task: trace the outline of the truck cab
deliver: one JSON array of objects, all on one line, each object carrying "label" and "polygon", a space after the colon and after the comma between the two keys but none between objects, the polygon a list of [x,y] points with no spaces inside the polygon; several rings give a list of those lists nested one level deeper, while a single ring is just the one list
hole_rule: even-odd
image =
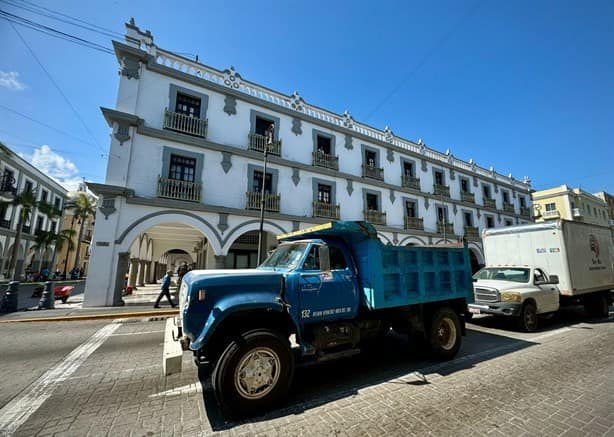
[{"label": "truck cab", "polygon": [[527,331],[535,331],[538,327],[538,315],[556,312],[559,308],[559,301],[558,276],[549,274],[542,268],[534,266],[523,266],[508,265],[504,266],[488,266],[483,268],[474,275],[474,292],[475,302],[468,305],[469,314],[490,314],[516,318],[520,329]]}]

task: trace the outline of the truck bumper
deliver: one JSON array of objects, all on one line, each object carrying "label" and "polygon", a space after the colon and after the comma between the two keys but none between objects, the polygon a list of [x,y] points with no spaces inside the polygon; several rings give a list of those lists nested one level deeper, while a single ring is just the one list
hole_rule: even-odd
[{"label": "truck bumper", "polygon": [[498,302],[496,303],[482,304],[480,303],[468,304],[468,311],[473,314],[491,314],[495,315],[515,317],[519,316],[522,304],[518,303],[504,303]]}]

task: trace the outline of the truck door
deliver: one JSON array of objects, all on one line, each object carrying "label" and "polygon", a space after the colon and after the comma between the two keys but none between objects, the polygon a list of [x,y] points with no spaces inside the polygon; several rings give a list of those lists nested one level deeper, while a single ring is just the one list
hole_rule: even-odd
[{"label": "truck door", "polygon": [[538,312],[551,312],[559,310],[559,291],[556,285],[548,283],[549,281],[548,276],[540,269],[538,268],[534,270],[534,285],[540,289],[540,300],[538,303]]},{"label": "truck door", "polygon": [[330,273],[320,271],[319,264],[319,245],[314,244],[305,259],[299,277],[299,288],[298,293],[299,297],[301,322],[306,324],[319,322],[324,320],[329,321],[352,318],[357,314],[359,297],[351,262],[341,248],[335,245],[329,245],[330,262],[331,268]]}]

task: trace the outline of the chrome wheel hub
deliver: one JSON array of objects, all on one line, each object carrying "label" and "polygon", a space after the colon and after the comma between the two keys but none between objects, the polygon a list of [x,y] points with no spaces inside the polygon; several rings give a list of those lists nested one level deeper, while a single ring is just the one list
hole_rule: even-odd
[{"label": "chrome wheel hub", "polygon": [[263,397],[269,393],[275,386],[279,378],[280,372],[280,361],[278,356],[272,349],[264,347],[260,347],[251,350],[243,356],[235,372],[235,386],[237,390],[244,398],[253,399],[258,399]]},{"label": "chrome wheel hub", "polygon": [[438,338],[440,346],[445,350],[450,350],[454,346],[456,339],[457,331],[456,333],[456,328],[452,320],[445,318],[441,322],[437,331]]}]

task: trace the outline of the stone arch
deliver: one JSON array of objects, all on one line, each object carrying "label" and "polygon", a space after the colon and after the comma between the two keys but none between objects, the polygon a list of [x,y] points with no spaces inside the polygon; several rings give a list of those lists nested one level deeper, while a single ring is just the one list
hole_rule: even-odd
[{"label": "stone arch", "polygon": [[400,246],[405,246],[409,245],[422,246],[427,244],[427,242],[421,238],[416,236],[407,236],[400,240],[399,245]]},{"label": "stone arch", "polygon": [[475,272],[479,268],[485,265],[485,259],[481,247],[477,244],[471,241],[468,245],[471,257],[471,263],[472,271]]},{"label": "stone arch", "polygon": [[[237,226],[231,230],[223,241],[222,254],[227,255],[230,248],[237,239],[244,234],[250,231],[259,230],[259,220],[249,220]],[[276,235],[282,234],[288,232],[280,225],[271,221],[265,220],[263,224],[263,230]]]},{"label": "stone arch", "polygon": [[150,260],[148,261],[153,261],[153,253],[154,247],[153,249],[154,243],[154,242],[151,238],[148,242],[146,252],[146,259]]},{"label": "stone arch", "polygon": [[383,244],[390,245],[394,245],[390,238],[388,238],[385,234],[381,233],[378,232],[377,235],[380,240]]},{"label": "stone arch", "polygon": [[138,219],[126,227],[115,242],[117,245],[117,252],[125,252],[129,251],[132,244],[142,234],[150,228],[157,225],[173,222],[190,226],[201,232],[208,240],[216,255],[221,254],[222,250],[221,238],[215,228],[203,218],[188,212],[167,210],[153,213],[144,216]]}]

